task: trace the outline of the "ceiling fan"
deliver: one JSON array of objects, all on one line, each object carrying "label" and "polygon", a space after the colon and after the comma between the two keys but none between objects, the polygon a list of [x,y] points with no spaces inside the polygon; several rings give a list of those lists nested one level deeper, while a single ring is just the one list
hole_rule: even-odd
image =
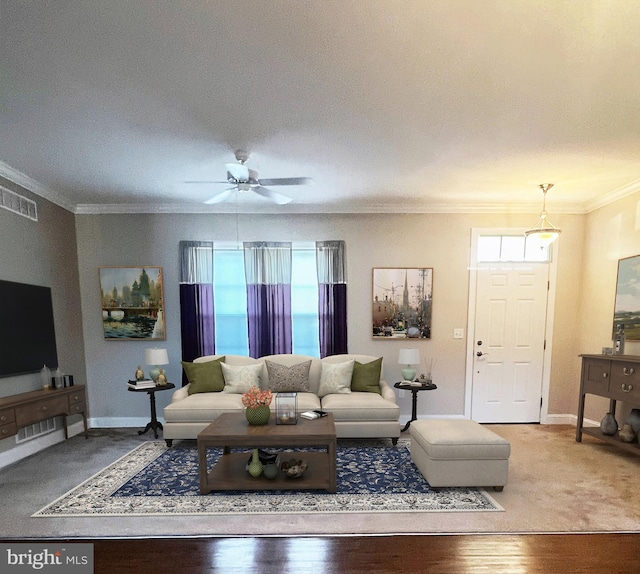
[{"label": "ceiling fan", "polygon": [[225,201],[235,191],[242,193],[251,191],[274,202],[279,205],[290,203],[292,199],[276,192],[265,186],[298,185],[304,185],[310,183],[312,179],[305,177],[301,177],[266,179],[259,179],[257,171],[248,168],[245,164],[250,155],[244,150],[236,150],[235,156],[238,163],[227,163],[227,181],[189,181],[184,183],[213,184],[232,184],[230,188],[223,190],[204,202],[206,204],[213,204]]}]

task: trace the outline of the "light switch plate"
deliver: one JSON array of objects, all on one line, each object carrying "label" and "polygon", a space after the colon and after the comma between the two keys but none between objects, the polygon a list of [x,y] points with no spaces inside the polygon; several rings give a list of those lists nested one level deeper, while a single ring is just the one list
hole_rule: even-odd
[{"label": "light switch plate", "polygon": [[463,339],[464,337],[464,329],[460,328],[456,328],[455,330],[454,328],[454,333],[453,335],[454,339]]}]

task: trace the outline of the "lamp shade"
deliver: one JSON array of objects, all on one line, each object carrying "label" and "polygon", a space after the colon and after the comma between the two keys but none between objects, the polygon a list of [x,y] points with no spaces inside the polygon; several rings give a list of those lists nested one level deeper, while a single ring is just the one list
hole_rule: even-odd
[{"label": "lamp shade", "polygon": [[420,358],[418,349],[412,348],[401,348],[399,354],[398,364],[409,365],[420,364]]},{"label": "lamp shade", "polygon": [[148,365],[165,365],[169,364],[168,354],[166,349],[152,348],[145,350],[145,363]]}]

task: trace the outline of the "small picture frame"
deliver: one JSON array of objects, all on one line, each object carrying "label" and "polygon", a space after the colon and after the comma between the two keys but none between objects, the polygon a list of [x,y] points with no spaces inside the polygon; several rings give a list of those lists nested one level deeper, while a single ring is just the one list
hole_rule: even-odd
[{"label": "small picture frame", "polygon": [[374,339],[388,340],[407,339],[431,339],[433,268],[373,268],[372,335]]}]

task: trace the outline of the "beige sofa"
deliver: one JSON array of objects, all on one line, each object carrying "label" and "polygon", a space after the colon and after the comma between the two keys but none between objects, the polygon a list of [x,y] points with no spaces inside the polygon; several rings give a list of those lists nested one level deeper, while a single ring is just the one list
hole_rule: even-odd
[{"label": "beige sofa", "polygon": [[[273,363],[289,368],[310,361],[308,376],[309,392],[297,392],[298,412],[320,409],[333,413],[337,438],[391,438],[395,445],[400,434],[399,411],[394,391],[382,377],[383,370],[380,365],[379,392],[364,392],[341,388],[339,392],[319,396],[321,381],[325,392],[328,373],[342,367],[347,362],[357,362],[359,368],[379,359],[368,355],[350,354],[336,355],[320,359],[303,355],[281,354],[254,359],[246,356],[224,355],[224,364],[233,368],[261,364],[260,375],[260,387],[267,390],[270,386],[268,365],[274,371]],[[164,408],[164,421],[163,435],[169,447],[175,439],[195,439],[200,432],[222,413],[244,412],[240,393],[226,392],[201,392],[189,394],[190,383],[174,392],[170,404]],[[220,359],[220,354],[197,358],[193,363],[198,363]],[[271,407],[275,409],[275,395]]]}]

